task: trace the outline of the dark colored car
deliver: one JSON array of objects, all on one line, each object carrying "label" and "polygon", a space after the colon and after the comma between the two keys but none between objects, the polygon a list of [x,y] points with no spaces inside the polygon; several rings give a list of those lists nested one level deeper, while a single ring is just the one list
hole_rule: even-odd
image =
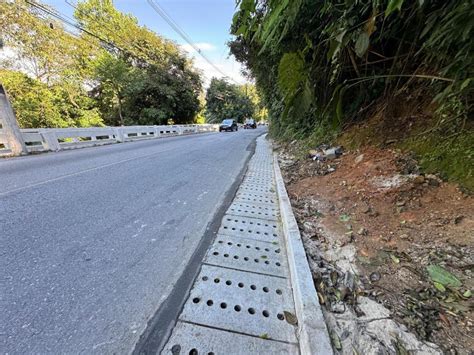
[{"label": "dark colored car", "polygon": [[255,129],[257,128],[257,125],[254,119],[248,119],[245,121],[244,128],[245,129],[250,129],[248,128]]},{"label": "dark colored car", "polygon": [[236,120],[232,119],[226,119],[224,120],[223,120],[219,127],[219,132],[224,131],[238,131],[238,126]]}]

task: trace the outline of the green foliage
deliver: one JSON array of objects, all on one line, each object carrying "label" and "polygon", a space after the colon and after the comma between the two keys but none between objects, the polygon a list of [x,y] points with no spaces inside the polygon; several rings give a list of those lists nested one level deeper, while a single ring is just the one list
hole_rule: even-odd
[{"label": "green foliage", "polygon": [[6,70],[0,70],[0,80],[5,87],[10,97],[20,126],[26,128],[51,127],[67,127],[74,126],[78,127],[97,126],[102,125],[102,120],[96,108],[94,108],[92,100],[83,94],[75,97],[74,105],[70,105],[70,98],[71,92],[68,92],[67,87],[55,86],[49,86],[38,80],[29,77],[24,74],[18,72]]},{"label": "green foliage", "polygon": [[[254,78],[272,122],[270,133],[284,139],[307,139],[317,130],[316,136],[330,136],[345,124],[366,118],[374,102],[383,97],[387,99],[408,94],[412,90],[422,88],[433,98],[439,108],[437,114],[440,119],[450,120],[455,136],[464,137],[472,130],[472,119],[474,72],[474,20],[474,8],[468,0],[440,1],[414,1],[392,0],[346,1],[298,0],[292,1],[254,0],[252,4],[238,0],[231,31],[236,37],[229,45],[231,52]],[[449,172],[459,177],[459,172]],[[328,131],[321,135],[321,128]]]},{"label": "green foliage", "polygon": [[[144,27],[139,26],[136,18],[118,11],[111,0],[89,0],[79,1],[74,16],[82,27],[104,39],[102,43],[96,38],[83,33],[79,36],[72,35],[63,28],[62,24],[21,0],[0,2],[0,23],[4,44],[16,54],[14,60],[0,62],[0,68],[6,69],[0,77],[14,103],[14,107],[22,127],[57,127],[135,124],[166,124],[170,119],[177,123],[191,123],[201,108],[198,98],[202,88],[201,80],[193,65],[173,42],[166,40]],[[27,77],[19,72],[26,73]]]},{"label": "green foliage", "polygon": [[[270,113],[273,120],[285,120],[288,113],[299,122],[303,130],[307,130],[309,111],[313,115],[311,122],[330,119],[335,116],[339,122],[355,118],[356,113],[368,105],[382,93],[397,92],[405,85],[425,85],[431,87],[434,94],[443,92],[437,99],[443,105],[447,96],[453,93],[463,99],[465,112],[471,110],[472,102],[471,85],[464,84],[473,78],[474,59],[473,30],[474,9],[466,0],[425,2],[419,1],[407,3],[402,0],[344,1],[331,2],[315,0],[280,1],[272,0],[255,0],[252,7],[247,1],[238,7],[231,30],[238,37],[228,45],[237,59],[245,64],[255,78],[267,106],[278,110]],[[311,96],[311,109],[294,109]],[[284,109],[280,108],[276,101],[283,103]]]},{"label": "green foliage", "polygon": [[254,117],[256,107],[252,101],[248,93],[246,93],[246,86],[242,87],[229,83],[224,79],[213,78],[207,91],[206,96],[206,114],[207,122],[212,123],[216,123],[220,122],[224,119],[235,119],[242,124],[246,118]]}]

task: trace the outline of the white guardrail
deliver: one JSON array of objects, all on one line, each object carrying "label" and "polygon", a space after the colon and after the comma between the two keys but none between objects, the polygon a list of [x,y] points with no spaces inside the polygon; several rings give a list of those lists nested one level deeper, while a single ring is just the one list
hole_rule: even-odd
[{"label": "white guardrail", "polygon": [[[158,138],[170,136],[193,134],[218,131],[218,125],[214,124],[192,124],[188,125],[132,126],[110,127],[74,128],[59,128],[21,129],[20,131],[28,152],[36,152],[55,151],[115,143],[146,139]],[[0,156],[11,155],[12,151],[9,146],[6,133],[0,128]]]}]

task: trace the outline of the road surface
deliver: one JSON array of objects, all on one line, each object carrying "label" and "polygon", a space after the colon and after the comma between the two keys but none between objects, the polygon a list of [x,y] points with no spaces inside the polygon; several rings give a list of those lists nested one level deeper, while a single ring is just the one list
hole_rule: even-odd
[{"label": "road surface", "polygon": [[238,179],[251,152],[251,143],[264,129],[159,139],[0,160],[0,239],[1,243],[0,340],[1,353],[122,353],[132,351],[147,323],[170,293],[219,208],[229,196],[232,184]]}]

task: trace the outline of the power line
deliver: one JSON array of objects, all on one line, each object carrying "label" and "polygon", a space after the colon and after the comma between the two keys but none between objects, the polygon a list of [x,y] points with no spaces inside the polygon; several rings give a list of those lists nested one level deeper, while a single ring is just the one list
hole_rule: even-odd
[{"label": "power line", "polygon": [[211,61],[207,56],[202,53],[202,50],[195,45],[192,40],[189,36],[165,10],[154,0],[147,0],[150,5],[172,28],[176,32],[207,62],[218,72],[223,76],[230,79],[237,84],[242,85],[232,78],[231,78],[226,74]]},{"label": "power line", "polygon": [[[80,31],[85,33],[90,36],[98,39],[107,50],[115,49],[116,50],[126,54],[135,59],[140,60],[152,66],[152,64],[143,58],[142,58],[119,46],[113,42],[98,35],[91,31],[84,28],[72,20],[68,20],[66,16],[56,10],[54,11],[45,6],[34,1],[29,0],[25,0],[28,4],[36,8],[54,18]],[[104,46],[104,44],[108,46],[109,47]]]}]

